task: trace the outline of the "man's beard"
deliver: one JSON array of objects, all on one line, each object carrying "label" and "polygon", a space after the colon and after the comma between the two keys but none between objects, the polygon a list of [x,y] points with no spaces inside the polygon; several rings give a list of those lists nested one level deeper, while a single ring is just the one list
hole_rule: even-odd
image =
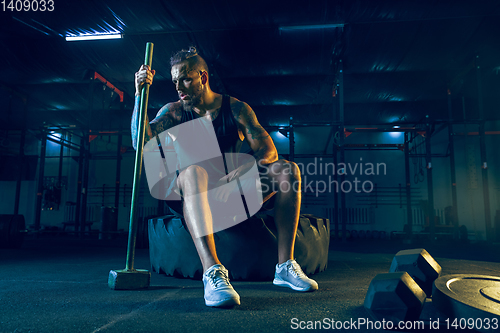
[{"label": "man's beard", "polygon": [[194,107],[200,103],[201,101],[201,95],[198,95],[194,96],[189,96],[192,98],[187,100],[182,100],[184,110],[188,111],[192,111]]},{"label": "man's beard", "polygon": [[200,104],[201,103],[202,95],[202,88],[197,88],[199,89],[195,89],[191,95],[189,95],[190,99],[186,100],[182,100],[183,106],[186,111],[192,111],[194,107]]}]

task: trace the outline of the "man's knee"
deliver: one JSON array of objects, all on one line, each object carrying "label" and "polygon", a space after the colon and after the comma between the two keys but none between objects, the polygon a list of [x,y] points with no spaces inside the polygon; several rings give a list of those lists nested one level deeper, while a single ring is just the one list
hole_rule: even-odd
[{"label": "man's knee", "polygon": [[204,183],[205,185],[208,181],[208,175],[205,169],[197,165],[191,165],[180,173],[178,177],[177,182],[178,186],[182,188],[189,184],[199,184]]},{"label": "man's knee", "polygon": [[268,174],[266,186],[270,186],[270,190],[273,192],[289,192],[292,190],[298,192],[300,191],[301,183],[300,169],[296,163],[288,161],[283,159],[284,160],[279,160],[272,164],[268,166]]},{"label": "man's knee", "polygon": [[277,178],[282,181],[295,181],[300,180],[301,174],[300,169],[296,163],[282,159],[274,163],[271,167],[271,171],[275,176]]}]

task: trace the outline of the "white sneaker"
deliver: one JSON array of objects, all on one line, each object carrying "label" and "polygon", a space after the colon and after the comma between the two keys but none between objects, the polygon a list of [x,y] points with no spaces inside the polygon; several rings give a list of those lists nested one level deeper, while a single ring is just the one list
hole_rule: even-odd
[{"label": "white sneaker", "polygon": [[276,266],[275,277],[272,284],[279,286],[288,287],[294,290],[299,291],[313,291],[318,289],[318,285],[317,282],[307,277],[302,270],[299,264],[295,260],[291,259],[281,265],[277,264]]},{"label": "white sneaker", "polygon": [[217,264],[212,266],[203,274],[204,292],[204,298],[207,306],[218,307],[228,307],[240,304],[240,298],[237,292],[233,288],[229,281],[227,268],[226,270],[223,265]]}]

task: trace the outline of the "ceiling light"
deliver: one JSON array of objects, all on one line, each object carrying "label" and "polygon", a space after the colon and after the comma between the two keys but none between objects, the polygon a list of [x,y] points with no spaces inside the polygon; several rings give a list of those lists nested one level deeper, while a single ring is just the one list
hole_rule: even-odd
[{"label": "ceiling light", "polygon": [[279,27],[280,32],[281,31],[296,30],[305,30],[320,29],[339,28],[343,28],[345,24],[324,24],[320,25],[307,25],[289,26],[285,26]]},{"label": "ceiling light", "polygon": [[400,137],[403,133],[401,132],[388,132],[389,134],[392,138],[396,138]]},{"label": "ceiling light", "polygon": [[280,133],[283,137],[287,137],[288,138],[289,131],[288,133],[288,131],[284,129],[280,129],[279,131],[278,129],[278,133]]},{"label": "ceiling light", "polygon": [[118,39],[123,38],[123,34],[92,34],[94,35],[90,35],[70,36],[66,36],[66,41],[74,41],[93,40],[114,39]]}]

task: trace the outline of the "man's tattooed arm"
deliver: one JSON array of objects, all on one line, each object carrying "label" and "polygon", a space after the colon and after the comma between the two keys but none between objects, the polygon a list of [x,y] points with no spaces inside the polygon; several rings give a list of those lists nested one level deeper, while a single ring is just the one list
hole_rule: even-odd
[{"label": "man's tattooed arm", "polygon": [[[161,108],[156,117],[150,123],[147,114],[146,117],[146,123],[144,143],[148,142],[151,139],[162,132],[174,126],[175,121],[171,114],[169,114],[169,109],[170,103]],[[140,97],[136,95],[134,109],[131,123],[131,132],[133,148],[136,150],[137,148],[137,139],[139,127],[139,113]]]},{"label": "man's tattooed arm", "polygon": [[275,162],[278,158],[277,150],[270,136],[264,128],[260,125],[254,112],[248,104],[237,100],[232,106],[233,114],[237,120],[244,135],[247,141],[254,152],[254,156],[259,163],[259,161],[263,164],[269,164]]}]

